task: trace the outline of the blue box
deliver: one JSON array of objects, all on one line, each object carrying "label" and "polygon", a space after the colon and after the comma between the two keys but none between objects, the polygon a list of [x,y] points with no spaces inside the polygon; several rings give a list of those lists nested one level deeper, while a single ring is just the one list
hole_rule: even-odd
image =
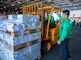
[{"label": "blue box", "polygon": [[31,38],[31,41],[33,41],[37,39],[37,33],[32,33],[34,34],[30,34]]},{"label": "blue box", "polygon": [[16,41],[17,45],[19,44],[23,44],[24,43],[23,40],[24,40],[23,36],[18,36],[17,39],[17,43]]},{"label": "blue box", "polygon": [[31,41],[31,37],[30,34],[28,35],[24,35],[23,43],[30,42]]},{"label": "blue box", "polygon": [[4,40],[3,39],[3,32],[0,31],[0,39]]},{"label": "blue box", "polygon": [[41,22],[37,22],[37,28],[42,28],[42,23]]},{"label": "blue box", "polygon": [[26,23],[25,26],[26,30],[36,29],[37,27],[37,23]]},{"label": "blue box", "polygon": [[41,45],[40,44],[42,43],[37,43],[35,44],[30,47],[31,51],[31,56],[32,60],[33,60],[37,59],[40,55],[40,51]]},{"label": "blue box", "polygon": [[17,19],[17,15],[15,14],[13,15],[8,15],[8,19],[12,19],[16,20]]},{"label": "blue box", "polygon": [[2,31],[6,31],[6,27],[7,28],[5,23],[4,22],[3,20],[0,24],[0,30]]},{"label": "blue box", "polygon": [[5,38],[2,40],[6,41],[9,45],[14,46],[21,44],[25,43],[23,41],[23,39],[24,39],[22,35],[17,37],[14,37],[9,34],[5,33],[4,34],[3,38]]},{"label": "blue box", "polygon": [[39,16],[37,15],[38,16],[24,14],[19,14],[17,15],[8,15],[8,19],[11,20],[23,20],[23,23],[32,22],[38,22],[39,20]]},{"label": "blue box", "polygon": [[23,50],[23,56],[24,60],[31,60],[31,56],[30,49],[29,47],[25,48]]},{"label": "blue box", "polygon": [[37,39],[42,38],[41,36],[41,32],[37,32]]},{"label": "blue box", "polygon": [[4,34],[3,38],[5,38],[3,40],[7,42],[9,45],[14,46],[18,44],[20,42],[16,42],[18,41],[17,37],[14,37],[9,34],[5,33]]}]

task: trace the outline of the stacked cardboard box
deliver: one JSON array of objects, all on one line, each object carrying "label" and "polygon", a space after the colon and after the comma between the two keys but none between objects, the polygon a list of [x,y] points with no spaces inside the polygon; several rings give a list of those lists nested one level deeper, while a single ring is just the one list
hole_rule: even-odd
[{"label": "stacked cardboard box", "polygon": [[40,52],[40,47],[41,49],[40,43],[36,43],[38,44],[35,44],[30,47],[32,55],[31,53],[31,56],[32,60],[35,60],[38,56],[39,58]]},{"label": "stacked cardboard box", "polygon": [[29,47],[22,49],[19,50],[14,52],[15,51],[12,51],[8,49],[7,49],[6,45],[5,47],[4,44],[0,44],[3,45],[2,47],[1,45],[0,52],[0,59],[3,60],[31,60],[31,56],[30,53],[31,55],[30,48]]},{"label": "stacked cardboard box", "polygon": [[[39,20],[39,16],[28,15],[24,15],[21,14],[17,15],[10,15],[9,14],[8,19],[3,19],[5,20],[1,19],[0,22],[0,47],[1,45],[0,50],[0,59],[3,60],[35,60],[39,55],[40,57],[40,50],[41,42],[39,42],[39,39],[41,39],[41,22]],[[30,45],[27,46],[27,42],[29,42]],[[29,32],[27,35],[26,31],[30,31]],[[38,30],[40,31],[35,31]],[[16,51],[15,49],[16,46]]]}]

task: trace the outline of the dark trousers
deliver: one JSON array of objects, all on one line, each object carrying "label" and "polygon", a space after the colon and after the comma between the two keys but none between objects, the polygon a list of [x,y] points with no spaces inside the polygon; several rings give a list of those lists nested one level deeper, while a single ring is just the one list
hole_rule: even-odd
[{"label": "dark trousers", "polygon": [[68,46],[69,38],[68,38],[61,42],[61,45],[60,45],[63,56],[63,60],[68,60],[69,54]]}]

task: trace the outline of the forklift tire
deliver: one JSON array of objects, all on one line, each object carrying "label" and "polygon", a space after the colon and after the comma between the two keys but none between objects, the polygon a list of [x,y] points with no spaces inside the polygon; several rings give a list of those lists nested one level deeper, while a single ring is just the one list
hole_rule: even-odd
[{"label": "forklift tire", "polygon": [[52,46],[51,42],[49,41],[43,41],[42,44],[41,48],[43,53],[49,52],[51,50]]}]

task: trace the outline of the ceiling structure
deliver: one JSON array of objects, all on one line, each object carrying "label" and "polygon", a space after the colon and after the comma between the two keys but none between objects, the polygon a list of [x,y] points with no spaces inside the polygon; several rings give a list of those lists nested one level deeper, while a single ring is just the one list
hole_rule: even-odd
[{"label": "ceiling structure", "polygon": [[[66,9],[74,10],[78,9],[76,10],[81,9],[81,0],[49,0],[51,1],[47,3],[47,4],[59,7],[63,9]],[[46,0],[46,1],[47,1],[48,0]]]},{"label": "ceiling structure", "polygon": [[9,11],[14,10],[14,11],[22,9],[22,6],[29,4],[35,3],[36,2],[43,1],[45,5],[49,5],[56,6],[60,8],[64,9],[77,10],[75,9],[80,10],[81,10],[81,0],[0,0],[0,11],[7,11],[8,10]]}]

